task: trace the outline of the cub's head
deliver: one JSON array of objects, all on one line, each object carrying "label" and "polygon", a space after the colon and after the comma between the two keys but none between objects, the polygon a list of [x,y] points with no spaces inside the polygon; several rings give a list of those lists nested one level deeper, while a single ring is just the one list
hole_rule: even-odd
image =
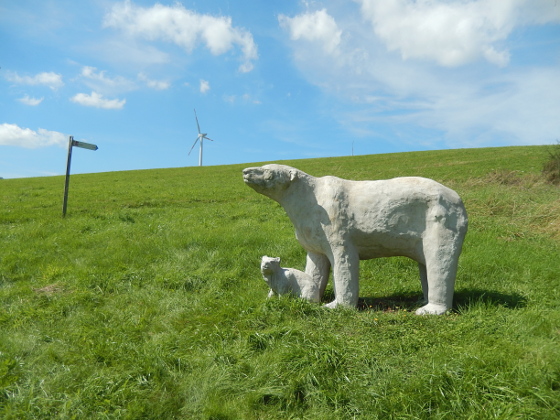
[{"label": "cub's head", "polygon": [[263,275],[272,275],[280,266],[280,258],[274,258],[266,256],[263,256],[261,260],[261,271]]},{"label": "cub's head", "polygon": [[245,183],[259,193],[274,199],[280,198],[282,192],[288,188],[292,182],[298,178],[300,171],[294,168],[284,165],[271,164],[258,167],[247,168],[243,170],[243,178]]}]

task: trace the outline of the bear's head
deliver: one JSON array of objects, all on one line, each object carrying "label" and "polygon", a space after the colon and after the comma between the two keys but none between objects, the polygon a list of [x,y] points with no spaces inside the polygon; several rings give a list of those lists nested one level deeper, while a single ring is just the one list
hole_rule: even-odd
[{"label": "bear's head", "polygon": [[257,192],[276,200],[279,199],[283,191],[287,189],[294,180],[298,178],[298,170],[289,166],[273,164],[269,164],[261,167],[254,167],[243,169],[243,179],[246,184]]},{"label": "bear's head", "polygon": [[275,271],[277,271],[280,267],[280,261],[281,261],[279,257],[273,258],[274,257],[263,256],[261,260],[261,271],[263,275],[268,276],[273,275]]}]

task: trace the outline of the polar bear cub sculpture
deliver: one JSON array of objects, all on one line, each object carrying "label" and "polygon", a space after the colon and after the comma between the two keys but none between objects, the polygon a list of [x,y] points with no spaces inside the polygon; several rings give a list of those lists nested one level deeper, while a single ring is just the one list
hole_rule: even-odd
[{"label": "polar bear cub sculpture", "polygon": [[320,287],[314,283],[312,277],[299,270],[291,268],[284,268],[280,267],[280,258],[275,258],[263,256],[261,262],[261,271],[264,279],[270,288],[269,298],[277,294],[279,295],[290,294],[315,302],[320,302]]},{"label": "polar bear cub sculpture", "polygon": [[359,295],[359,260],[396,256],[404,256],[415,260],[418,264],[425,305],[417,310],[417,314],[442,314],[451,308],[459,257],[467,230],[468,220],[463,202],[456,192],[432,180],[419,177],[405,177],[386,180],[362,181],[346,180],[331,176],[315,177],[293,167],[273,164],[243,169],[244,182],[255,191],[276,201],[283,207],[295,228],[297,239],[307,252],[306,274],[312,277],[312,284],[319,285],[319,297],[323,295],[332,268],[335,300],[326,305],[331,308],[341,305],[356,307]]}]

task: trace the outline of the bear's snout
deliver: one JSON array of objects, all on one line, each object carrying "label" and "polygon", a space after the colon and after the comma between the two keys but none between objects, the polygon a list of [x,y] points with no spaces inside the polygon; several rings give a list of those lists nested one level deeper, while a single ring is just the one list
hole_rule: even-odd
[{"label": "bear's snout", "polygon": [[[285,191],[289,186],[292,180],[289,167],[282,165],[277,165],[271,164],[260,167],[254,167],[246,168],[242,171],[245,184],[259,193],[269,197],[276,201],[282,199]],[[296,175],[292,178],[295,179]]]},{"label": "bear's snout", "polygon": [[257,183],[259,179],[261,179],[263,175],[263,171],[262,168],[256,167],[252,167],[250,168],[246,168],[242,171],[243,173],[243,178],[244,182],[249,184],[256,183]]},{"label": "bear's snout", "polygon": [[251,178],[253,168],[246,168],[242,170],[243,175],[243,179],[245,183],[249,182]]}]

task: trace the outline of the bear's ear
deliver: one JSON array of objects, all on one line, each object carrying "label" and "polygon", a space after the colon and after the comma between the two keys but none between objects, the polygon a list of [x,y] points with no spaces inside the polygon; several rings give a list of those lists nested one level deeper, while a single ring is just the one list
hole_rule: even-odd
[{"label": "bear's ear", "polygon": [[290,181],[294,181],[298,176],[297,171],[296,169],[292,169],[291,171],[290,169]]},{"label": "bear's ear", "polygon": [[277,257],[273,259],[275,262],[280,263],[281,260],[280,257]]}]

